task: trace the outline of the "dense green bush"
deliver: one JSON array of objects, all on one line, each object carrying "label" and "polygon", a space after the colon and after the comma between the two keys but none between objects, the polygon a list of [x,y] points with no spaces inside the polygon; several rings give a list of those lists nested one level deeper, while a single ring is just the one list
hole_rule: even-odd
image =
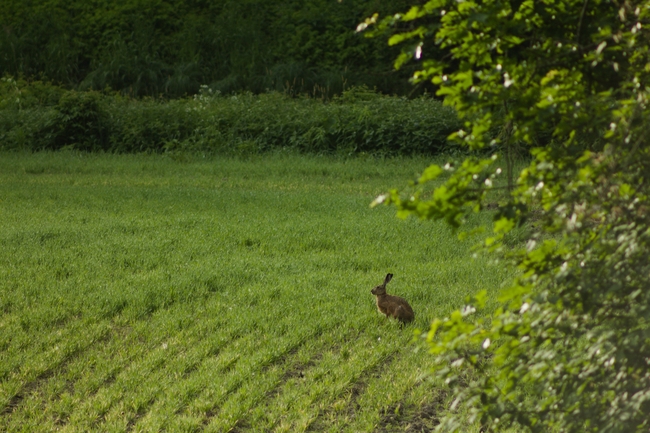
[{"label": "dense green bush", "polygon": [[111,93],[68,91],[40,82],[30,83],[4,78],[0,89],[0,148],[33,150],[70,148],[116,152],[156,152],[201,151],[217,153],[256,153],[285,148],[302,152],[352,154],[364,152],[378,154],[432,154],[447,150],[447,136],[460,126],[453,111],[427,96],[412,100],[395,97],[382,96],[365,88],[354,88],[327,102],[312,98],[292,98],[284,94],[274,92],[258,95],[247,93],[225,96],[205,86],[196,97],[168,101],[150,98],[135,99]]},{"label": "dense green bush", "polygon": [[[650,425],[650,293],[648,286],[650,247],[650,122],[650,0],[603,1],[560,0],[507,2],[470,0],[431,0],[397,17],[371,18],[364,24],[403,30],[391,42],[404,42],[403,62],[439,46],[450,54],[426,58],[414,76],[439,86],[437,94],[463,118],[464,126],[452,139],[474,149],[501,149],[489,159],[466,158],[461,165],[429,166],[414,187],[382,195],[375,201],[395,203],[401,216],[412,214],[421,218],[443,219],[458,227],[476,211],[497,207],[492,227],[494,236],[485,240],[486,251],[517,266],[521,273],[499,294],[500,307],[486,315],[474,314],[485,306],[486,292],[476,285],[477,295],[448,317],[434,320],[426,337],[436,376],[449,385],[451,409],[441,419],[436,431],[615,432],[648,432]],[[503,173],[514,172],[510,149],[521,144],[534,147],[530,164],[508,183],[510,195],[496,194]],[[430,183],[446,172],[444,183]],[[513,235],[521,241],[513,246]]]}]

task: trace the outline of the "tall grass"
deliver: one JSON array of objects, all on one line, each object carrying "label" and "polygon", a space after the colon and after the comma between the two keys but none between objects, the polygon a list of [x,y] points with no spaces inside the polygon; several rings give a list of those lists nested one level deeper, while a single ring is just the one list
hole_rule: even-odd
[{"label": "tall grass", "polygon": [[[363,431],[403,429],[409,424],[431,428],[446,405],[444,391],[421,377],[427,371],[427,357],[410,344],[414,328],[426,329],[431,320],[462,304],[465,296],[486,288],[491,294],[512,272],[471,253],[441,224],[396,219],[392,210],[367,206],[374,196],[416,174],[430,162],[423,158],[372,159],[268,155],[264,157],[191,159],[183,162],[162,156],[61,153],[7,154],[0,155],[0,216],[3,222],[0,238],[0,431],[93,431]],[[416,312],[415,324],[404,327],[378,314],[370,291],[389,271],[395,274],[388,291],[407,298]]]}]

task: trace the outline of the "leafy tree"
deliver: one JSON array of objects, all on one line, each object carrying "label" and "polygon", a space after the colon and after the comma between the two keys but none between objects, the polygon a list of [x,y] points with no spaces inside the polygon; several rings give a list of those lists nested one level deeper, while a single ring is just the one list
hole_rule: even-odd
[{"label": "leafy tree", "polygon": [[19,78],[45,78],[72,88],[101,90],[109,87],[127,94],[176,97],[197,92],[203,83],[225,93],[245,91],[263,92],[267,89],[329,96],[341,93],[344,88],[364,84],[387,93],[402,93],[407,90],[406,71],[395,72],[388,65],[397,52],[386,50],[385,41],[365,39],[352,31],[358,21],[372,9],[388,12],[406,7],[408,0],[348,0],[341,2],[326,0],[287,0],[280,2],[261,0],[126,0],[122,1],[96,0],[2,0],[0,4],[0,76],[9,75]]},{"label": "leafy tree", "polygon": [[[375,201],[395,204],[401,216],[412,215],[427,219],[444,219],[459,228],[471,213],[487,208],[513,145],[529,148],[533,161],[520,172],[494,214],[493,235],[485,241],[487,250],[513,261],[520,270],[519,276],[499,295],[500,307],[483,319],[474,312],[484,306],[485,292],[479,292],[465,307],[442,320],[435,320],[425,337],[435,361],[434,371],[453,388],[453,404],[438,428],[456,432],[475,422],[492,431],[515,425],[531,431],[647,431],[650,426],[650,204],[650,151],[648,129],[650,2],[642,0],[464,0],[431,0],[406,12],[379,20],[375,15],[358,27],[376,32],[395,28],[390,44],[402,44],[403,50],[395,65],[416,61],[419,68],[412,80],[429,80],[438,86],[437,93],[462,116],[466,126],[450,138],[473,149],[492,149],[495,156],[485,159],[469,157],[459,167],[430,166],[415,183],[414,191],[392,191]],[[505,246],[514,228],[527,222],[525,246],[515,252]],[[432,189],[430,182],[445,177],[443,184]]]}]

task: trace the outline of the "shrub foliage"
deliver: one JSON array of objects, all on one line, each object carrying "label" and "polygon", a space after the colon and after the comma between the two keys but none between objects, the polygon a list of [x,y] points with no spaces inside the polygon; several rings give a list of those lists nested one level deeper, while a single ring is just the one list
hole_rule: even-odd
[{"label": "shrub foliage", "polygon": [[292,98],[285,94],[274,92],[258,95],[247,93],[223,96],[206,86],[195,97],[175,100],[135,99],[112,93],[66,90],[39,82],[28,82],[6,78],[0,82],[0,147],[6,149],[51,150],[70,148],[90,151],[99,150],[113,152],[159,152],[200,151],[212,153],[257,153],[286,148],[300,152],[349,154],[366,153],[387,155],[432,154],[450,150],[446,137],[461,125],[453,110],[428,97],[409,100],[403,98],[383,96],[366,88],[353,88],[327,103],[313,98]]},{"label": "shrub foliage", "polygon": [[[520,172],[514,186],[495,214],[492,237],[486,243],[487,249],[515,262],[522,273],[501,295],[502,306],[485,319],[476,318],[474,312],[483,305],[484,294],[480,293],[448,318],[434,321],[426,337],[435,361],[435,371],[451,385],[455,400],[440,430],[462,431],[468,420],[494,431],[514,425],[533,431],[597,431],[618,432],[647,431],[650,418],[650,294],[648,287],[650,247],[648,112],[650,2],[641,0],[613,1],[554,0],[513,2],[432,0],[403,14],[385,19],[369,18],[361,27],[379,23],[375,29],[398,28],[390,42],[405,47],[397,63],[421,58],[415,80],[432,80],[446,104],[455,107],[466,124],[452,138],[474,148],[494,147],[495,157],[486,160],[468,159],[459,167],[429,167],[419,180],[419,191],[406,195],[395,190],[377,200],[395,204],[402,215],[413,214],[423,218],[443,218],[459,227],[469,213],[486,207],[511,147],[521,143],[534,148],[532,163]],[[507,252],[504,246],[513,228],[529,220],[525,249]],[[427,195],[425,185],[446,171],[451,172],[446,182]],[[447,52],[449,56],[426,56],[429,47]]]}]

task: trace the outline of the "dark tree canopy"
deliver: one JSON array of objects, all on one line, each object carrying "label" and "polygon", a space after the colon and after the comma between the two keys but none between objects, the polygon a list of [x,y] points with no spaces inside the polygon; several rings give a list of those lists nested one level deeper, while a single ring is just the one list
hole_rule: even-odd
[{"label": "dark tree canopy", "polygon": [[405,75],[391,70],[390,63],[396,53],[386,49],[384,41],[366,39],[354,33],[358,21],[375,9],[387,13],[406,7],[407,1],[367,0],[348,0],[341,2],[326,0],[292,0],[279,2],[262,0],[212,1],[190,0],[131,0],[125,1],[91,0],[3,0],[0,4],[0,75],[44,78],[73,88],[101,90],[108,86],[132,95],[175,96],[196,93],[203,83],[223,92],[279,90],[291,93],[333,94],[353,85],[365,85],[389,93],[406,93],[413,90],[404,79]]}]

